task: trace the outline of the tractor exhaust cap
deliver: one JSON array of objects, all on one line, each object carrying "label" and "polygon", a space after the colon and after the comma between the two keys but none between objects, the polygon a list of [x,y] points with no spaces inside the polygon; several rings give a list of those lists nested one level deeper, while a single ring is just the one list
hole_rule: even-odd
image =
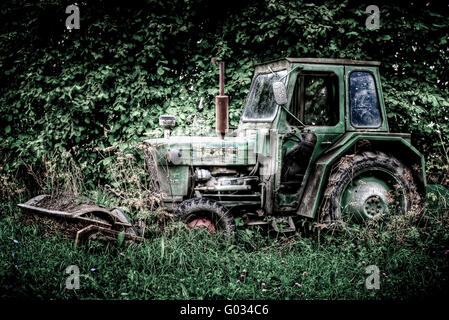
[{"label": "tractor exhaust cap", "polygon": [[215,57],[211,59],[212,63],[216,63],[219,67],[219,94],[216,98],[216,130],[220,135],[221,139],[223,139],[228,130],[228,112],[229,98],[224,93],[224,81],[225,67],[223,61],[218,61]]}]

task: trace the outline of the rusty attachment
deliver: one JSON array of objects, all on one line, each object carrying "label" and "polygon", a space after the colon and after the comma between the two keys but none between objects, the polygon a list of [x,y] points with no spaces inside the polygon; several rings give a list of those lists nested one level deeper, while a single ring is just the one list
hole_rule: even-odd
[{"label": "rusty attachment", "polygon": [[140,242],[144,240],[138,233],[134,227],[128,220],[120,208],[108,208],[94,204],[79,204],[67,211],[56,210],[42,207],[41,202],[52,198],[48,195],[39,195],[18,206],[26,212],[31,213],[42,218],[46,217],[52,219],[58,220],[63,226],[65,221],[70,224],[76,229],[75,241],[76,247],[89,240],[99,239],[100,240],[117,241],[119,234],[123,232],[124,241],[129,241]]}]

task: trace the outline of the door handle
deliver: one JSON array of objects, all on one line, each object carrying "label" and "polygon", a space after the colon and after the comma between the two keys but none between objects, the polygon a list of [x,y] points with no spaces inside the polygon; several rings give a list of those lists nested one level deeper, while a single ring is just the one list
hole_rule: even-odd
[{"label": "door handle", "polygon": [[326,147],[332,145],[332,142],[330,141],[324,141],[319,144],[323,147]]}]

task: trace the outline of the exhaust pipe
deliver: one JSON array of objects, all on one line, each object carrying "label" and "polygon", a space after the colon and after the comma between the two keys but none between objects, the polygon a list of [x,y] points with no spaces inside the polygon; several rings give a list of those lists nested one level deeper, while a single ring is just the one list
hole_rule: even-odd
[{"label": "exhaust pipe", "polygon": [[216,98],[216,130],[220,135],[221,139],[223,139],[228,130],[228,112],[229,98],[224,93],[224,76],[225,70],[223,61],[218,61],[215,57],[210,61],[219,65],[219,94]]}]

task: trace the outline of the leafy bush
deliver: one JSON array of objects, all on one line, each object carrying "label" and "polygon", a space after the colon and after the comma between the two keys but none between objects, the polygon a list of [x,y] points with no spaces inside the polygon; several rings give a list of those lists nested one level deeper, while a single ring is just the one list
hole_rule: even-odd
[{"label": "leafy bush", "polygon": [[[8,0],[2,3],[0,12],[2,23],[0,34],[0,119],[1,176],[26,173],[25,165],[44,166],[42,159],[57,151],[70,153],[82,169],[88,185],[92,187],[111,178],[106,169],[111,158],[102,158],[96,150],[116,146],[123,152],[130,152],[143,137],[143,133],[158,128],[158,116],[165,113],[175,114],[181,127],[188,128],[194,114],[213,127],[214,97],[218,92],[217,67],[209,62],[213,55],[226,61],[226,92],[230,97],[230,125],[234,127],[238,124],[242,106],[248,90],[255,63],[286,56],[349,58],[382,61],[383,88],[392,130],[412,132],[414,143],[426,156],[430,181],[448,185],[449,109],[448,8],[414,3],[395,6],[388,3],[380,5],[382,26],[377,30],[367,30],[365,24],[367,3],[332,1],[309,3],[298,1],[246,1],[230,2],[219,11],[207,0],[151,0],[131,4],[123,1],[87,1],[80,3],[81,30],[65,30],[65,7],[72,2],[55,0],[29,1]],[[196,107],[202,97],[206,106],[200,113]]]}]

